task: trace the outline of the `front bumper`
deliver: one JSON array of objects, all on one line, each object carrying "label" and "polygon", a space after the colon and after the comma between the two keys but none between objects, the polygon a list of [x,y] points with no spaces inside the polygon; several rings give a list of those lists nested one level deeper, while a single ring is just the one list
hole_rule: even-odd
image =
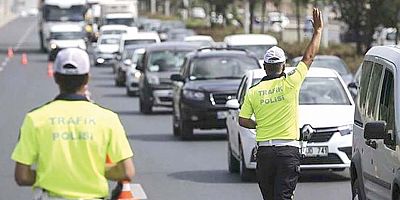
[{"label": "front bumper", "polygon": [[[126,75],[126,85],[129,91],[138,91],[139,89],[139,82],[140,74],[135,76],[135,74],[130,72],[127,72]],[[139,72],[134,72],[137,73],[141,73]]]},{"label": "front bumper", "polygon": [[[301,159],[301,169],[307,170],[336,169],[344,169],[350,167],[351,150],[352,146],[351,142],[352,140],[352,134],[341,136],[339,132],[334,133],[328,142],[318,142],[308,143],[306,147],[313,147],[328,146],[328,156],[324,157],[306,157]],[[241,137],[241,141],[243,146],[243,151],[247,168],[254,169],[256,168],[256,159],[253,154],[256,147],[255,140],[255,135],[248,130],[243,129],[240,130]]]},{"label": "front bumper", "polygon": [[222,129],[226,128],[226,118],[228,114],[228,109],[223,107],[214,107],[210,106],[204,107],[200,105],[193,105],[183,103],[182,106],[181,116],[182,120],[186,121],[190,121],[193,125],[194,128],[205,129]]},{"label": "front bumper", "polygon": [[172,107],[173,92],[172,89],[163,89],[161,90],[154,90],[152,91],[153,105],[156,106],[168,107]]}]

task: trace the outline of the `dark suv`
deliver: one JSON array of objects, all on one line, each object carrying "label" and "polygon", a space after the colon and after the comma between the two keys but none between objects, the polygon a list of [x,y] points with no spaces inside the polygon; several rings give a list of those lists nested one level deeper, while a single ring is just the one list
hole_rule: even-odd
[{"label": "dark suv", "polygon": [[170,76],[175,73],[179,72],[184,61],[186,54],[197,49],[199,46],[181,42],[166,42],[164,43],[153,44],[145,48],[145,53],[143,57],[142,62],[138,63],[136,69],[142,72],[139,81],[139,91],[140,111],[145,114],[151,113],[153,106],[157,106],[172,107],[172,83]]},{"label": "dark suv", "polygon": [[193,128],[208,129],[219,129],[226,128],[225,120],[227,116],[228,109],[225,107],[226,101],[236,97],[235,96],[242,76],[249,70],[261,68],[257,59],[253,54],[241,49],[211,48],[203,48],[187,55],[180,73],[172,75],[171,78],[174,82],[173,111],[173,132],[175,136],[180,136],[184,139],[189,139],[193,134]]}]

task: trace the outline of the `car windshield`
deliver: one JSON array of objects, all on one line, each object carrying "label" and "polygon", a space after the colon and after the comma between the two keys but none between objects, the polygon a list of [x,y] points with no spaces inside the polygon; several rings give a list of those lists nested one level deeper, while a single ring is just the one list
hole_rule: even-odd
[{"label": "car windshield", "polygon": [[124,43],[125,46],[130,45],[146,44],[149,44],[156,43],[156,40],[152,39],[146,39],[148,40],[142,39],[144,40],[126,40]]},{"label": "car windshield", "polygon": [[163,51],[159,51],[151,52],[149,56],[149,60],[147,69],[152,72],[158,72],[175,71],[179,71],[184,61],[185,55],[191,51],[175,51],[165,50]]},{"label": "car windshield", "polygon": [[143,58],[144,52],[142,53],[143,52],[139,53],[133,53],[132,58],[132,62],[133,64],[137,64],[139,60],[141,60]]},{"label": "car windshield", "polygon": [[[313,64],[312,62],[311,67],[315,67],[332,69],[336,71],[341,75],[344,75],[349,73],[345,64],[340,59],[330,58],[326,58],[322,59],[320,58],[316,58],[318,59],[314,59]],[[298,60],[294,66],[291,67],[296,67],[296,66],[299,61]]]},{"label": "car windshield", "polygon": [[59,6],[46,5],[44,9],[43,16],[46,21],[73,21],[75,22],[84,21],[85,6],[81,5],[75,6],[65,9],[58,7]]},{"label": "car windshield", "polygon": [[50,36],[51,39],[58,40],[72,40],[83,39],[85,36],[85,34],[81,32],[52,32]]},{"label": "car windshield", "polygon": [[120,40],[116,38],[106,38],[101,40],[101,44],[119,44]]},{"label": "car windshield", "polygon": [[190,79],[193,80],[216,79],[239,79],[249,70],[255,69],[259,69],[259,65],[257,61],[249,57],[241,56],[235,56],[237,57],[229,56],[225,56],[221,57],[209,57],[199,58],[195,60],[191,63],[190,70]]},{"label": "car windshield", "polygon": [[109,18],[104,21],[106,21],[105,24],[108,25],[121,25],[132,26],[134,24],[134,20],[131,18]]},{"label": "car windshield", "polygon": [[234,45],[236,46],[231,46],[232,48],[236,48],[245,49],[249,51],[254,53],[259,60],[263,59],[264,57],[265,51],[275,45],[236,45],[238,46]]},{"label": "car windshield", "polygon": [[101,32],[103,33],[101,34],[106,35],[120,35],[128,32],[125,30],[105,30]]},{"label": "car windshield", "polygon": [[[338,78],[330,77],[331,78],[319,77],[307,77],[303,83],[301,87],[299,101],[299,105],[350,105],[350,101],[343,87]],[[260,82],[261,78],[253,80],[252,85],[254,85]]]},{"label": "car windshield", "polygon": [[125,49],[122,58],[123,56],[123,60],[130,59],[132,58],[133,54],[134,53],[136,49],[132,48],[128,49]]}]

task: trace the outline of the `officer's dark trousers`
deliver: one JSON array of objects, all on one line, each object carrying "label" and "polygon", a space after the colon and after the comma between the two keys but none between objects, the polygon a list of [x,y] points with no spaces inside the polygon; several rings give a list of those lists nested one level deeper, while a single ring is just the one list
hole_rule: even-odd
[{"label": "officer's dark trousers", "polygon": [[299,175],[300,157],[299,149],[295,147],[289,146],[270,146],[266,147],[262,146],[258,148],[257,155],[257,168],[256,170],[258,183],[264,200],[287,200],[292,199]]}]

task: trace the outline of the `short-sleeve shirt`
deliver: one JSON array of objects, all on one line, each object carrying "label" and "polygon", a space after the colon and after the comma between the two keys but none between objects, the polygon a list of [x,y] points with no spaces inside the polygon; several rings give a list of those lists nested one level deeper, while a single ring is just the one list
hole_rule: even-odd
[{"label": "short-sleeve shirt", "polygon": [[33,187],[35,188],[39,187],[45,189],[53,196],[59,196],[65,198],[82,198],[87,199],[104,197],[108,196],[108,183],[105,177],[105,170],[106,156],[108,155],[112,162],[116,163],[125,159],[132,157],[133,153],[130,146],[125,132],[117,114],[88,101],[85,97],[77,95],[70,94],[66,95],[60,95],[53,101],[28,113],[25,118],[20,131],[20,137],[12,155],[12,159],[19,163],[27,165],[36,165],[36,180]]},{"label": "short-sleeve shirt", "polygon": [[294,70],[285,76],[269,80],[265,78],[259,83],[251,88],[250,88],[245,97],[239,116],[248,119],[254,114],[257,125],[256,130],[256,141],[260,142],[265,141],[281,139],[284,140],[299,140],[299,134],[298,116],[299,94],[301,85],[305,78],[308,70],[308,68],[304,62],[300,62]]}]

